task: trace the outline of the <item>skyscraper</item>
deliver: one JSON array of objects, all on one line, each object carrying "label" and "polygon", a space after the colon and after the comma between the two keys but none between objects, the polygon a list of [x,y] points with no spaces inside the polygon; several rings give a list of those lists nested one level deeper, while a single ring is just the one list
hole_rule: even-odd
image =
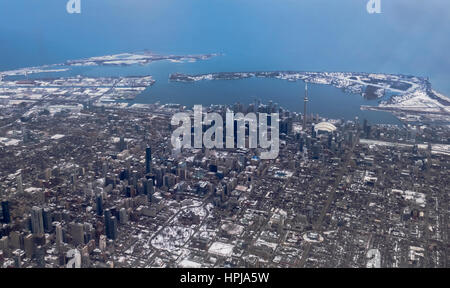
[{"label": "skyscraper", "polygon": [[112,216],[110,222],[110,237],[108,238],[115,240],[117,237],[117,227],[118,223],[117,222],[117,218],[114,216]]},{"label": "skyscraper", "polygon": [[304,106],[303,123],[303,131],[306,131],[307,112],[307,102],[309,101],[308,98],[308,86],[306,82],[305,85],[305,91],[304,102]]},{"label": "skyscraper", "polygon": [[10,212],[9,205],[9,201],[2,201],[1,203],[2,211],[3,223],[7,223],[7,224],[11,222]]},{"label": "skyscraper", "polygon": [[43,223],[44,231],[46,232],[50,232],[53,230],[52,223],[52,213],[50,209],[48,208],[44,208],[43,211]]},{"label": "skyscraper", "polygon": [[72,243],[76,246],[84,244],[84,228],[82,224],[80,223],[75,223],[73,222],[69,224],[69,225],[72,238]]},{"label": "skyscraper", "polygon": [[96,199],[96,212],[98,216],[104,215],[103,214],[103,201],[102,196],[101,194],[97,194]]},{"label": "skyscraper", "polygon": [[108,238],[110,238],[110,233],[111,227],[110,222],[111,224],[111,213],[110,209],[105,209],[104,212],[104,217],[105,229],[105,233]]},{"label": "skyscraper", "polygon": [[108,239],[112,239],[115,240],[117,236],[117,219],[114,215],[117,213],[115,213],[109,209],[105,209],[105,232]]},{"label": "skyscraper", "polygon": [[125,208],[121,208],[120,210],[119,219],[121,224],[126,224],[128,220],[128,217],[127,212]]},{"label": "skyscraper", "polygon": [[151,159],[152,161],[151,149],[152,148],[148,147],[146,149],[146,156],[145,160],[146,166],[146,174],[150,173],[151,167]]},{"label": "skyscraper", "polygon": [[123,136],[121,136],[119,142],[119,148],[120,152],[121,152],[126,149],[126,144]]},{"label": "skyscraper", "polygon": [[61,248],[62,242],[63,244],[63,239],[62,228],[60,223],[57,223],[56,226],[56,233],[55,231],[56,237],[56,245],[58,250],[62,249]]},{"label": "skyscraper", "polygon": [[151,178],[147,180],[147,186],[146,184],[147,191],[146,191],[148,202],[152,202],[152,196],[154,192],[153,179]]},{"label": "skyscraper", "polygon": [[43,209],[39,207],[35,206],[34,206],[31,211],[31,221],[32,233],[36,235],[41,235],[44,233],[43,220]]}]

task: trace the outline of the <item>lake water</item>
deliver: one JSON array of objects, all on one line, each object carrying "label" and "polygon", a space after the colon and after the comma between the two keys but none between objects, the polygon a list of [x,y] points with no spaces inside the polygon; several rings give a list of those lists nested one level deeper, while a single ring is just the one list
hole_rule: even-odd
[{"label": "lake water", "polygon": [[[177,63],[161,62],[142,67],[91,69],[78,69],[72,73],[90,73],[94,75],[153,75],[158,82],[135,100],[142,103],[163,102],[175,102],[187,105],[216,103],[229,104],[234,102],[249,103],[256,97],[263,101],[270,100],[292,110],[302,111],[303,83],[269,79],[253,79],[234,81],[207,81],[195,83],[168,83],[168,74],[173,72],[190,73],[206,73],[228,71],[275,71],[279,70],[365,72],[404,74],[429,77],[434,88],[450,96],[450,37],[450,1],[436,0],[421,1],[399,0],[382,0],[382,14],[371,15],[366,12],[366,0],[143,0],[82,0],[82,14],[70,15],[65,11],[66,0],[46,0],[34,1],[24,0],[0,1],[0,70],[57,63],[67,60],[125,52],[148,50],[162,54],[188,54],[225,53],[225,56],[195,63]],[[312,85],[310,92],[310,111],[329,117],[351,119],[357,116],[366,118],[372,122],[391,123],[397,121],[390,114],[358,110],[360,105],[375,105],[376,101],[368,102],[358,95],[349,95],[332,87]]]},{"label": "lake water", "polygon": [[[303,81],[292,82],[287,80],[266,78],[254,78],[235,80],[219,80],[191,82],[177,82],[169,81],[169,73],[176,73],[199,74],[232,70],[226,69],[228,55],[216,57],[206,61],[188,62],[181,63],[166,61],[157,61],[147,65],[71,67],[69,71],[58,73],[46,73],[36,74],[30,77],[50,77],[84,75],[89,76],[136,76],[151,75],[157,81],[154,85],[148,88],[134,99],[126,102],[133,103],[175,103],[185,105],[189,107],[198,104],[206,106],[213,104],[226,104],[231,105],[238,102],[244,104],[255,103],[256,99],[266,104],[270,101],[291,111],[303,112],[303,101],[305,86]],[[346,93],[339,89],[332,86],[315,84],[308,84],[309,94],[308,113],[318,114],[323,117],[338,119],[352,120],[357,116],[361,119],[366,119],[373,123],[400,124],[397,118],[390,113],[375,111],[364,111],[359,109],[361,105],[377,106],[378,100],[366,100],[361,95]]]},{"label": "lake water", "polygon": [[[185,83],[168,81],[169,72],[194,73],[208,73],[216,67],[215,63],[205,63],[207,62],[187,63],[182,64],[162,62],[150,64],[150,72],[154,77],[156,83],[133,101],[137,103],[153,103],[157,101],[161,103],[178,103],[190,107],[196,104],[208,105],[213,104],[231,104],[238,103],[249,104],[259,100],[266,104],[271,101],[291,111],[302,112],[305,86],[303,81],[293,82],[279,79],[257,78],[234,80],[224,80],[202,81]],[[332,86],[309,84],[309,92],[308,113],[318,114],[325,117],[337,119],[353,120],[357,116],[361,119],[366,119],[373,123],[399,124],[398,120],[389,113],[374,111],[360,111],[360,105],[377,105],[377,100],[366,100],[360,95],[346,93]],[[213,62],[226,61],[226,55],[223,59],[209,60]]]}]

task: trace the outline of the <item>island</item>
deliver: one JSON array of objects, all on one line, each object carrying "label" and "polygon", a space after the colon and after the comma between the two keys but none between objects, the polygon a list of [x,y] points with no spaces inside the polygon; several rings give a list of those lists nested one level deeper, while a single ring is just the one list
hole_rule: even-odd
[{"label": "island", "polygon": [[23,68],[5,71],[0,71],[0,106],[19,105],[33,105],[45,99],[62,102],[79,103],[89,103],[95,106],[106,106],[125,107],[129,104],[122,100],[132,100],[156,82],[151,75],[137,76],[105,77],[97,77],[80,75],[60,77],[56,76],[48,77],[42,75],[55,74],[73,70],[74,67],[93,66],[121,66],[144,65],[157,61],[186,62],[195,62],[201,60],[207,60],[220,54],[180,55],[161,55],[145,51],[143,52],[125,53],[101,56],[75,60],[69,60],[63,63]]}]

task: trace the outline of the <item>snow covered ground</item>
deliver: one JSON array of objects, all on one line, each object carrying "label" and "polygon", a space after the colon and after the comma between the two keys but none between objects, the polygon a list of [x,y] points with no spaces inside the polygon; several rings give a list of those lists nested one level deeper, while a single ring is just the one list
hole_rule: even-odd
[{"label": "snow covered ground", "polygon": [[209,249],[208,252],[212,254],[224,257],[231,257],[231,256],[233,252],[234,245],[229,244],[220,242],[214,242]]}]

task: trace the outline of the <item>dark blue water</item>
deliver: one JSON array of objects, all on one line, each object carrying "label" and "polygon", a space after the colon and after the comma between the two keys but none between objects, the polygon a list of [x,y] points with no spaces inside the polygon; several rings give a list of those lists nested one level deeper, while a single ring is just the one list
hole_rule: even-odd
[{"label": "dark blue water", "polygon": [[[271,99],[281,105],[298,108],[296,98],[301,96],[303,84],[274,80],[250,79],[252,80],[202,82],[193,84],[167,83],[167,75],[172,72],[201,73],[228,71],[301,70],[306,71],[353,71],[409,74],[430,77],[433,87],[450,96],[450,37],[450,1],[440,0],[415,1],[405,0],[382,0],[382,15],[370,15],[365,11],[366,0],[119,0],[82,0],[82,14],[70,15],[65,12],[66,0],[0,0],[0,70],[62,62],[66,60],[146,49],[163,54],[173,53],[180,54],[224,52],[226,56],[208,61],[195,63],[154,63],[148,66],[129,69],[115,68],[109,69],[108,73],[121,75],[125,73],[154,75],[158,83],[136,99],[140,102],[160,101],[187,104],[197,101],[202,103],[238,100],[243,103],[252,98]],[[325,116],[351,119],[363,112],[349,107],[367,103],[356,95],[347,95],[337,89],[313,85],[311,107],[314,113],[327,112]],[[104,73],[94,69],[84,70],[94,76]],[[370,113],[377,120],[385,116]]]},{"label": "dark blue water", "polygon": [[[303,112],[304,83],[277,79],[255,78],[235,80],[225,80],[201,81],[193,83],[171,82],[167,80],[169,72],[192,73],[207,73],[218,66],[220,62],[226,61],[227,55],[221,59],[215,59],[204,62],[190,63],[185,64],[161,62],[151,64],[149,68],[157,83],[134,100],[140,103],[153,103],[157,101],[164,103],[178,103],[190,107],[196,104],[232,104],[238,102],[245,104],[254,103],[256,99],[266,103],[271,101],[291,111]],[[377,105],[377,100],[365,100],[361,95],[349,94],[331,86],[321,85],[309,85],[309,99],[308,108],[311,113],[316,113],[329,118],[352,120],[356,116],[367,119],[374,123],[382,123],[399,124],[398,120],[389,113],[359,110],[361,105]]]}]

